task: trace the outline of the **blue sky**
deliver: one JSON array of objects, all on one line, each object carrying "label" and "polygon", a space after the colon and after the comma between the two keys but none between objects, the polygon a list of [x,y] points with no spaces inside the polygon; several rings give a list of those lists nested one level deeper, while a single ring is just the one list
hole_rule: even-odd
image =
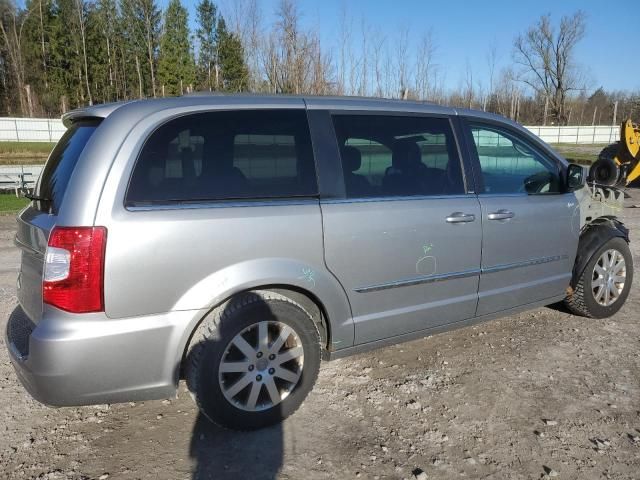
[{"label": "blue sky", "polygon": [[[335,46],[333,57],[337,59],[337,39],[340,28],[341,11],[345,6],[353,21],[355,29],[359,27],[363,14],[369,26],[381,29],[387,37],[393,38],[403,25],[408,25],[412,39],[416,42],[423,31],[432,29],[438,47],[437,62],[445,75],[445,86],[455,88],[460,84],[468,64],[473,71],[474,79],[481,79],[485,84],[488,73],[486,57],[491,45],[496,45],[500,65],[510,64],[514,37],[534,23],[540,15],[550,13],[555,20],[580,8],[587,13],[587,34],[577,48],[576,59],[586,70],[589,78],[588,87],[592,90],[600,86],[608,90],[640,90],[640,51],[637,44],[639,24],[632,14],[624,14],[619,5],[610,2],[591,0],[538,0],[534,2],[511,0],[464,1],[406,0],[298,0],[304,26],[317,28],[325,46]],[[271,23],[278,0],[258,0],[266,24]],[[231,12],[235,0],[217,0],[222,12]],[[191,23],[195,20],[195,0],[182,0],[189,7]],[[159,0],[163,7],[169,0]]]}]

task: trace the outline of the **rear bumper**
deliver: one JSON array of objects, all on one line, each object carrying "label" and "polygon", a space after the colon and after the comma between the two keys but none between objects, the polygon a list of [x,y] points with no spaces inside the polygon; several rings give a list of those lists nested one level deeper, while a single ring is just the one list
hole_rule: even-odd
[{"label": "rear bumper", "polygon": [[172,312],[167,314],[121,319],[111,319],[102,314],[73,315],[47,306],[41,321],[35,326],[18,305],[8,320],[5,339],[12,363],[22,384],[37,401],[54,406],[66,406],[109,403],[165,398],[175,395],[181,359],[192,325],[203,312],[197,311]]}]

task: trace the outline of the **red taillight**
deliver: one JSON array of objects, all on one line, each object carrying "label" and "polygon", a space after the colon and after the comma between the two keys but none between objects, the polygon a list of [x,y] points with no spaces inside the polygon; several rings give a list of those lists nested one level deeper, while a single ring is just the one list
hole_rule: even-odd
[{"label": "red taillight", "polygon": [[104,257],[106,242],[107,231],[105,227],[55,227],[51,232],[45,257],[43,285],[43,302],[69,312],[78,313],[98,312],[104,310],[103,291]]}]

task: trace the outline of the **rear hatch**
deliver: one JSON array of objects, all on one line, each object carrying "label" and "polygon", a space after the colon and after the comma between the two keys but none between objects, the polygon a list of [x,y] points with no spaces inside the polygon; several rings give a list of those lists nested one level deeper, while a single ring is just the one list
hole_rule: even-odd
[{"label": "rear hatch", "polygon": [[38,323],[43,312],[42,289],[44,258],[50,232],[56,224],[59,212],[68,184],[82,151],[100,123],[101,119],[83,119],[72,123],[51,153],[36,185],[31,204],[18,215],[17,224],[16,244],[21,250],[21,265],[17,285],[18,299],[24,311],[34,323]]}]

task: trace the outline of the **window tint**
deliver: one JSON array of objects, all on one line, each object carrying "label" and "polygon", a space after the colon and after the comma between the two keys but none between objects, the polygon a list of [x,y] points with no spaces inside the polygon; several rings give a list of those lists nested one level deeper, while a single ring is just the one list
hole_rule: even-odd
[{"label": "window tint", "polygon": [[364,176],[372,186],[380,187],[386,171],[392,164],[391,160],[392,152],[389,148],[382,144],[373,140],[354,138],[348,138],[345,142],[345,147],[352,147],[342,149],[342,155],[345,166],[345,177],[349,171],[349,161],[353,162],[352,156],[359,156],[360,162],[360,167],[351,173]]},{"label": "window tint", "polygon": [[47,199],[47,201],[37,202],[38,208],[50,209],[53,214],[57,214],[67,188],[68,183],[82,151],[101,121],[97,119],[89,121],[83,121],[75,123],[66,131],[53,150],[39,178],[37,196]]},{"label": "window tint", "polygon": [[471,124],[472,133],[480,162],[485,193],[556,193],[560,191],[560,178],[557,164],[536,151],[523,140],[510,133],[491,127]]},{"label": "window tint", "polygon": [[463,176],[455,142],[448,120],[443,118],[410,117],[383,115],[337,115],[332,118],[340,148],[347,197],[402,196],[456,194],[464,193]]},{"label": "window tint", "polygon": [[146,142],[135,166],[127,194],[127,203],[204,201],[208,200],[273,198],[296,196],[308,196],[317,194],[314,163],[305,111],[263,111],[212,112],[193,114],[173,120],[157,129]]}]

